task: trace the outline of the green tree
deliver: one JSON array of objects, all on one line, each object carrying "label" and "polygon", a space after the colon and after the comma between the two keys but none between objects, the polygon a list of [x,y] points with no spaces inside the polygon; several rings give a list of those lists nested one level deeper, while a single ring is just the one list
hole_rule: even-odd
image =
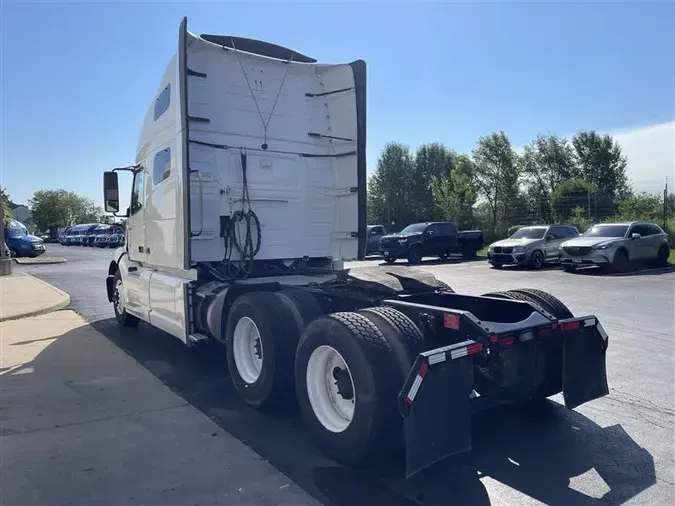
[{"label": "green tree", "polygon": [[623,154],[620,147],[610,135],[601,135],[593,131],[580,131],[572,139],[576,160],[577,170],[576,176],[595,184],[600,194],[608,198],[615,204],[622,198],[630,194],[630,188],[626,174],[627,160]]},{"label": "green tree", "polygon": [[575,178],[571,178],[559,184],[552,193],[551,197],[551,201],[555,216],[558,221],[566,221],[570,219],[577,208],[585,210],[586,215],[590,217],[592,206],[598,190],[597,186],[593,183],[583,179]]},{"label": "green tree", "polygon": [[415,221],[432,221],[441,218],[440,211],[434,202],[432,187],[432,181],[439,178],[449,178],[455,166],[455,153],[439,143],[422,144],[416,151],[413,168],[409,181],[409,197]]},{"label": "green tree", "polygon": [[80,223],[98,222],[103,211],[89,199],[78,195],[72,192],[60,189],[58,190],[38,190],[29,201],[33,221],[39,230],[46,231],[51,227],[61,227],[70,226]]},{"label": "green tree", "polygon": [[574,150],[567,140],[556,135],[539,135],[529,144],[525,146],[521,161],[521,169],[525,180],[528,203],[528,210],[536,221],[552,222],[553,217],[550,202],[550,194],[561,182],[578,175],[575,163]]},{"label": "green tree", "polygon": [[473,226],[474,222],[473,208],[476,202],[477,193],[474,181],[475,173],[475,165],[468,155],[457,155],[455,159],[454,168],[447,175],[433,178],[430,185],[435,205],[439,211],[442,219],[455,221],[460,228],[467,228]]},{"label": "green tree", "polygon": [[[663,194],[652,194],[645,192],[641,193],[629,196],[620,201],[618,207],[618,218],[628,220],[637,220],[652,221],[658,223],[663,223],[664,213]],[[666,215],[668,214],[668,200],[672,200],[672,194],[670,199],[667,200]]]},{"label": "green tree", "polygon": [[10,198],[8,193],[5,188],[0,188],[0,198],[2,203],[3,217],[3,225],[8,226],[11,219],[11,211],[9,205]]},{"label": "green tree", "polygon": [[414,219],[414,212],[411,206],[410,189],[410,183],[414,166],[414,160],[408,147],[400,143],[393,142],[386,144],[378,159],[376,169],[369,179],[368,184],[368,219],[371,224],[381,223],[391,228],[394,222],[393,229],[400,229]]},{"label": "green tree", "polygon": [[478,192],[486,201],[490,215],[490,225],[494,234],[501,228],[505,230],[504,223],[508,221],[513,208],[508,206],[518,194],[519,172],[518,157],[511,145],[510,141],[502,130],[484,137],[479,138],[477,146],[472,152],[472,156],[475,166],[475,181]]}]

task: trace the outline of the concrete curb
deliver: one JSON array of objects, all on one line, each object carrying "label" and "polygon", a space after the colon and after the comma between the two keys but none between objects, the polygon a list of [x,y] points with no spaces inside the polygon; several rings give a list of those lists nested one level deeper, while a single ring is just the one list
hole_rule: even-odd
[{"label": "concrete curb", "polygon": [[45,286],[46,287],[56,292],[61,296],[59,301],[46,306],[41,307],[34,310],[26,311],[20,314],[16,314],[6,317],[0,317],[0,322],[10,321],[28,317],[41,315],[53,312],[67,307],[70,303],[71,299],[69,294],[38,278],[27,273],[21,273],[25,276],[29,277]]},{"label": "concrete curb", "polygon": [[58,264],[67,262],[66,258],[55,257],[51,258],[51,257],[42,258],[38,257],[39,258],[14,258],[15,262],[20,265],[45,265]]}]

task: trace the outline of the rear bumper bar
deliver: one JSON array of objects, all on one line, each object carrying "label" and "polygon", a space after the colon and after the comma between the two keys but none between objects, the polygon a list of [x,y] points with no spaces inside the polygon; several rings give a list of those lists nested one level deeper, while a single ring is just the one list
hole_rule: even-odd
[{"label": "rear bumper bar", "polygon": [[410,476],[451,455],[471,451],[471,413],[499,404],[528,399],[533,391],[525,387],[518,391],[511,390],[481,398],[474,390],[474,359],[482,354],[499,353],[501,348],[515,348],[520,357],[517,374],[525,379],[521,384],[526,385],[533,371],[528,357],[534,357],[532,349],[547,340],[561,339],[563,353],[562,376],[562,390],[566,407],[570,409],[608,394],[606,371],[606,352],[609,338],[595,316],[555,321],[549,325],[517,330],[517,333],[485,336],[489,345],[470,340],[421,353],[417,358],[399,394],[399,410],[404,420],[406,448],[406,474]]}]

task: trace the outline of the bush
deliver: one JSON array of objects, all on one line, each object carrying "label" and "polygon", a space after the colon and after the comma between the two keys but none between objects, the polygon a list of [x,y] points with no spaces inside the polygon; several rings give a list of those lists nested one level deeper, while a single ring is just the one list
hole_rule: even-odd
[{"label": "bush", "polygon": [[578,206],[573,209],[569,218],[569,224],[576,227],[581,234],[587,230],[592,226],[592,222],[586,216],[586,210],[582,207]]}]

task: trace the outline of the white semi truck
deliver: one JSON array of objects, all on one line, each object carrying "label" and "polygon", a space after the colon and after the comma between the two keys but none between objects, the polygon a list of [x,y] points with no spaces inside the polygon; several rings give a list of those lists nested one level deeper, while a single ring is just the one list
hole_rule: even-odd
[{"label": "white semi truck", "polygon": [[107,292],[119,324],[130,327],[142,320],[195,347],[211,339],[223,344],[232,381],[244,403],[266,410],[296,399],[308,428],[331,456],[344,463],[357,463],[396,448],[404,448],[409,476],[449,455],[471,449],[471,413],[498,404],[539,400],[562,391],[569,409],[608,394],[605,365],[608,337],[595,316],[574,317],[561,301],[539,290],[523,289],[476,296],[461,295],[427,273],[403,266],[344,269],[344,262],[363,258],[366,250],[366,63],[360,60],[347,64],[320,64],[308,56],[274,44],[231,36],[190,34],[185,18],[180,27],[177,53],[169,63],[144,120],[134,164],[104,173],[105,210],[116,214],[120,211],[118,171],[131,171],[133,179],[124,246],[116,250],[108,270]]}]

